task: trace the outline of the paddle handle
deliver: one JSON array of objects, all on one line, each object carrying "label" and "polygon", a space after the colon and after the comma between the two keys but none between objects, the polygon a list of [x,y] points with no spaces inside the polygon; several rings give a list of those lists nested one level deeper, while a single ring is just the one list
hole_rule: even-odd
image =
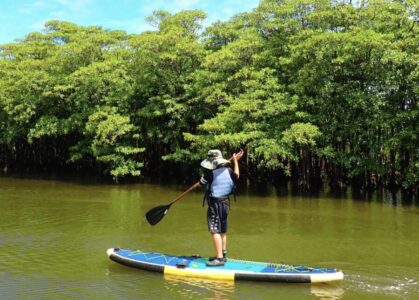
[{"label": "paddle handle", "polygon": [[191,191],[200,186],[200,183],[198,182],[196,183],[181,194],[178,196],[173,200],[172,201],[169,205],[172,205],[173,204],[182,198]]}]

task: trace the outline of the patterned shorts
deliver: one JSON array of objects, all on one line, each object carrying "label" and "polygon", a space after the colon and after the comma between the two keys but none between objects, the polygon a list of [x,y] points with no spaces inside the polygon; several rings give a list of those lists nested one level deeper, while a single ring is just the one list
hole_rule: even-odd
[{"label": "patterned shorts", "polygon": [[211,233],[227,233],[227,219],[229,211],[229,198],[221,199],[217,199],[211,198],[208,202],[207,220],[208,224],[208,228]]}]

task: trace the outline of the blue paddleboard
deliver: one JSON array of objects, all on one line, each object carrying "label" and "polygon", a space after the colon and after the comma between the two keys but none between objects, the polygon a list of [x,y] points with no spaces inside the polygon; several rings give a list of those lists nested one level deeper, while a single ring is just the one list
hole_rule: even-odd
[{"label": "blue paddleboard", "polygon": [[336,281],[342,280],[344,276],[342,272],[333,268],[326,268],[297,265],[267,263],[233,259],[228,259],[224,266],[210,267],[206,266],[207,258],[195,256],[179,256],[135,250],[111,248],[106,251],[110,259],[120,264],[145,270],[158,272],[170,275],[189,277],[213,279],[226,280],[247,280],[297,283],[316,283]]}]

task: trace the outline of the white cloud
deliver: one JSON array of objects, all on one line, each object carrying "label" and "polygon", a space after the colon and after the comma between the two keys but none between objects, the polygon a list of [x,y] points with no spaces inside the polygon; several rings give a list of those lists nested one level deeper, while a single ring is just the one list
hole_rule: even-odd
[{"label": "white cloud", "polygon": [[36,2],[26,3],[24,4],[20,7],[17,10],[18,13],[27,14],[31,14],[36,13],[41,10],[49,8],[51,6],[45,1],[34,1]]},{"label": "white cloud", "polygon": [[177,10],[187,9],[195,7],[201,2],[205,2],[201,0],[174,0],[176,1],[172,1],[172,6]]},{"label": "white cloud", "polygon": [[93,1],[91,0],[53,0],[57,3],[63,6],[67,9],[69,9],[75,11],[79,11],[87,9],[88,5]]},{"label": "white cloud", "polygon": [[43,19],[41,20],[40,20],[31,24],[31,27],[32,31],[41,31],[44,27],[45,23],[51,19]]},{"label": "white cloud", "polygon": [[155,0],[151,1],[146,1],[148,5],[140,4],[140,9],[141,13],[145,13],[150,16],[152,12],[156,10],[163,10],[168,11],[172,13],[178,12],[182,10],[193,9],[197,9],[197,7],[204,7],[207,5],[204,0],[176,0],[172,1],[159,0]]}]

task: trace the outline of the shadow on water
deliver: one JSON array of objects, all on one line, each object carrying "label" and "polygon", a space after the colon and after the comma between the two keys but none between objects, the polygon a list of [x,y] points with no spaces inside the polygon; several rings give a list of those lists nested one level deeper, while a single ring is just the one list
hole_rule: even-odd
[{"label": "shadow on water", "polygon": [[349,198],[355,200],[362,200],[370,202],[370,201],[381,202],[391,205],[396,206],[410,206],[419,205],[417,197],[417,193],[411,191],[405,190],[387,190],[383,189],[377,190],[369,190],[365,191],[353,188],[349,194]]},{"label": "shadow on water", "polygon": [[[417,191],[399,190],[392,191],[384,189],[375,190],[371,189],[365,190],[350,186],[339,188],[322,187],[318,188],[313,188],[308,191],[301,189],[296,183],[289,181],[281,181],[274,183],[259,180],[252,182],[240,182],[238,185],[238,195],[246,194],[252,196],[252,195],[263,196],[275,196],[279,197],[286,196],[301,196],[311,198],[319,198],[323,197],[339,199],[351,199],[356,201],[377,202],[381,202],[395,206],[419,206]],[[109,185],[113,185],[122,186],[132,184],[157,184],[161,186],[178,186],[180,190],[188,188],[188,184],[180,185],[175,182],[170,182],[158,179],[154,180],[146,180],[142,178],[128,179],[121,182],[117,183],[108,176],[100,176],[89,173],[78,174],[54,172],[46,173],[39,173],[4,175],[0,174],[0,178],[11,179],[37,180],[54,181],[73,184],[94,186]]]},{"label": "shadow on water", "polygon": [[107,184],[116,184],[111,178],[105,177],[89,174],[69,174],[55,173],[51,173],[34,173],[26,174],[28,173],[18,174],[18,173],[11,175],[1,175],[0,173],[0,178],[4,178],[6,180],[10,179],[11,180],[38,180],[58,182],[75,184],[80,185],[99,186]]},{"label": "shadow on water", "polygon": [[291,196],[300,196],[310,198],[322,198],[345,199],[350,199],[355,201],[376,202],[380,202],[394,206],[419,206],[419,202],[417,197],[417,193],[410,191],[403,190],[391,191],[383,189],[379,190],[370,190],[364,191],[354,187],[345,187],[337,189],[328,188],[324,187],[307,191],[301,190],[297,185],[290,182],[286,182],[278,184],[274,184],[267,182],[256,182],[248,185],[247,187],[239,186],[238,194],[247,194],[251,196],[255,195],[260,196],[274,196],[278,197]]}]

